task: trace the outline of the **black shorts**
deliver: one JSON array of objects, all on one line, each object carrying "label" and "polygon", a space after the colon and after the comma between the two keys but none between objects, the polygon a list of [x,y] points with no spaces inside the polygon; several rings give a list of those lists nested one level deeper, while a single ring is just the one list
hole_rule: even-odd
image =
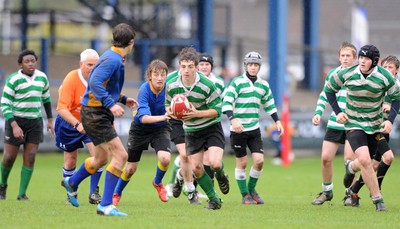
[{"label": "black shorts", "polygon": [[170,119],[169,121],[171,128],[171,133],[170,137],[172,142],[174,142],[175,145],[183,143],[185,143],[185,133],[183,127],[183,121],[174,119]]},{"label": "black shorts", "polygon": [[114,116],[110,110],[106,108],[102,107],[92,107],[82,106],[81,111],[81,121],[84,128],[87,134],[92,141],[95,146],[110,141],[116,137],[119,137],[113,125],[114,121]]},{"label": "black shorts", "polygon": [[263,141],[262,143],[260,128],[250,131],[243,132],[239,134],[231,131],[230,139],[231,141],[231,147],[234,151],[237,158],[239,158],[243,157],[247,155],[247,148],[245,147],[249,147],[251,153],[264,153],[263,146]]},{"label": "black shorts", "polygon": [[344,144],[346,139],[346,131],[344,130],[338,130],[330,128],[327,128],[325,135],[324,140],[327,141],[335,143]]},{"label": "black shorts", "polygon": [[127,145],[128,149],[128,162],[139,162],[143,151],[148,149],[148,146],[151,145],[155,149],[156,153],[161,150],[164,151],[171,152],[170,142],[170,129],[169,125],[167,125],[155,128],[143,128],[138,125],[133,121],[131,124]]},{"label": "black shorts", "polygon": [[369,152],[372,159],[377,152],[378,146],[379,145],[379,141],[385,140],[383,135],[381,133],[369,134],[366,133],[362,130],[348,130],[350,131],[346,131],[346,136],[348,140],[353,151],[354,152],[359,148],[363,146],[367,146],[369,148]]},{"label": "black shorts", "polygon": [[192,155],[197,153],[203,150],[207,150],[209,147],[214,146],[224,149],[225,144],[225,140],[223,130],[220,122],[218,122],[218,123],[208,127],[205,129],[195,132],[186,132],[185,134],[186,146],[187,155]]},{"label": "black shorts", "polygon": [[13,130],[9,121],[5,121],[5,125],[4,142],[5,143],[17,146],[20,146],[21,144],[28,143],[38,144],[42,142],[44,138],[43,133],[43,119],[41,118],[33,119],[29,119],[17,117],[14,117],[14,119],[22,130],[24,135],[23,139],[21,140],[14,137]]}]

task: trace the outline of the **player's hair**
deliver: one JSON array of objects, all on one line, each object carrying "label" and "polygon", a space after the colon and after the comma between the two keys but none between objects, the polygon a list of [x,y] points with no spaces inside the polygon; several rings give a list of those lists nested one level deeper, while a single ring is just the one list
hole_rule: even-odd
[{"label": "player's hair", "polygon": [[388,56],[383,59],[382,58],[381,65],[383,65],[387,62],[388,63],[392,63],[394,64],[396,69],[399,69],[400,65],[400,61],[399,60],[396,56],[390,55]]},{"label": "player's hair", "polygon": [[24,50],[19,54],[18,59],[19,60],[17,60],[20,65],[23,61],[23,57],[24,57],[28,55],[32,55],[34,56],[36,61],[38,60],[38,58],[34,51],[32,50],[26,50],[28,49]]},{"label": "player's hair", "polygon": [[168,68],[165,62],[159,59],[156,59],[152,61],[151,62],[148,66],[146,70],[146,77],[147,81],[149,81],[151,80],[151,76],[153,72],[165,71],[166,75],[168,74]]},{"label": "player's hair", "polygon": [[338,54],[340,55],[340,52],[344,49],[351,49],[353,56],[356,56],[357,54],[357,50],[355,46],[352,43],[345,41],[343,42],[342,42],[341,46],[340,46]]},{"label": "player's hair", "polygon": [[120,23],[114,27],[112,32],[113,36],[113,38],[112,45],[116,47],[124,48],[130,45],[130,42],[134,39],[136,35],[135,32],[131,26],[125,23]]},{"label": "player's hair", "polygon": [[179,64],[183,61],[193,61],[196,67],[198,65],[199,61],[199,56],[197,55],[197,51],[192,47],[186,47],[182,49],[179,54]]},{"label": "player's hair", "polygon": [[82,52],[81,52],[80,56],[80,60],[81,62],[85,61],[89,58],[91,57],[98,58],[99,58],[99,55],[96,50],[92,49],[87,49]]}]

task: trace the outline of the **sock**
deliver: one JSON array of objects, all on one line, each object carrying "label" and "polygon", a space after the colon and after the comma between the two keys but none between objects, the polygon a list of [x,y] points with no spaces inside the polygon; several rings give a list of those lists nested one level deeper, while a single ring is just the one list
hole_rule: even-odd
[{"label": "sock", "polygon": [[333,184],[334,183],[330,182],[325,183],[325,181],[322,185],[322,188],[324,192],[332,193],[333,188]]},{"label": "sock", "polygon": [[202,188],[209,199],[212,200],[217,201],[219,204],[220,200],[212,185],[212,183],[211,179],[208,175],[208,174],[204,172],[202,176],[197,178],[196,179],[201,188]]},{"label": "sock", "polygon": [[92,174],[96,172],[95,167],[94,169],[90,161],[91,158],[87,158],[82,164],[81,166],[75,174],[70,177],[69,181],[69,185],[75,190],[77,190],[78,185],[86,178]]},{"label": "sock", "polygon": [[357,178],[357,181],[353,184],[354,185],[350,188],[353,193],[358,193],[359,191],[363,186],[365,184],[361,175],[360,176],[358,180]]},{"label": "sock", "polygon": [[188,193],[193,192],[197,189],[196,188],[193,182],[185,182],[186,190]]},{"label": "sock", "polygon": [[224,163],[222,160],[221,170],[218,170],[218,171],[212,168],[213,171],[215,171],[215,175],[217,178],[217,179],[223,176],[224,174]]},{"label": "sock", "polygon": [[258,180],[261,174],[261,171],[257,171],[252,167],[250,170],[249,174],[248,189],[250,193],[252,191],[255,190],[255,187]]},{"label": "sock", "polygon": [[239,189],[240,192],[243,197],[249,193],[249,191],[246,182],[246,170],[244,169],[239,169],[235,168],[235,176]]},{"label": "sock", "polygon": [[156,174],[154,179],[154,183],[157,184],[163,183],[162,182],[162,180],[168,168],[168,166],[164,167],[164,165],[163,167],[159,161],[156,168]]},{"label": "sock", "polygon": [[390,167],[390,165],[385,164],[382,160],[379,164],[377,171],[377,180],[378,178],[379,189],[381,189],[381,185],[385,176],[385,175]]},{"label": "sock", "polygon": [[29,183],[32,176],[33,170],[33,168],[29,168],[24,166],[22,166],[21,173],[21,177],[19,191],[19,196],[26,194],[26,191]]},{"label": "sock", "polygon": [[180,159],[179,155],[178,155],[175,160],[173,164],[172,172],[171,175],[169,183],[172,184],[176,183],[175,182],[177,170],[180,169]]},{"label": "sock", "polygon": [[204,169],[207,174],[209,175],[212,180],[214,180],[214,172],[211,167],[210,165],[204,165]]},{"label": "sock", "polygon": [[102,168],[98,169],[95,173],[90,176],[90,193],[93,193],[98,186],[101,176],[102,172],[103,172],[103,168],[101,167]]},{"label": "sock", "polygon": [[67,169],[63,167],[62,172],[63,170],[63,175],[64,179],[66,177],[71,177],[76,171],[76,167],[75,167],[71,169]]},{"label": "sock", "polygon": [[9,167],[5,167],[2,163],[0,163],[0,167],[1,177],[0,184],[6,185],[8,182],[8,178],[10,174],[12,167],[13,166]]},{"label": "sock", "polygon": [[100,205],[103,206],[107,206],[112,204],[112,197],[118,181],[121,176],[122,172],[121,170],[116,169],[113,165],[109,164],[106,169],[104,185],[104,190],[102,198]]},{"label": "sock", "polygon": [[128,178],[125,173],[126,172],[122,172],[121,176],[118,180],[117,184],[115,188],[114,193],[116,193],[120,196],[122,196],[122,192],[126,186],[129,182],[130,181],[130,177]]}]

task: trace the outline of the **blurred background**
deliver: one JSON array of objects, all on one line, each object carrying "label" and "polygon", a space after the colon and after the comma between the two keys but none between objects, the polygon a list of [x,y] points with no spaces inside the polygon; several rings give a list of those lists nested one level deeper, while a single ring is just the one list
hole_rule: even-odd
[{"label": "blurred background", "polygon": [[[324,114],[324,121],[320,127],[314,127],[311,122],[317,100],[327,73],[331,68],[338,66],[338,49],[343,41],[350,41],[358,48],[365,44],[374,44],[381,51],[381,57],[400,54],[400,17],[397,0],[200,0],[65,0],[61,1],[47,0],[0,0],[0,80],[2,89],[7,76],[18,70],[17,57],[22,49],[33,49],[39,56],[39,63],[37,67],[49,76],[53,108],[56,107],[58,96],[57,91],[63,79],[69,71],[79,67],[79,53],[87,48],[95,48],[101,55],[110,45],[112,27],[122,22],[132,25],[137,32],[134,51],[129,57],[126,67],[125,95],[136,97],[138,88],[143,82],[145,68],[152,59],[159,58],[166,62],[172,71],[178,67],[176,56],[184,46],[193,46],[200,52],[207,52],[214,57],[214,73],[223,77],[227,85],[232,78],[243,73],[243,56],[250,51],[257,51],[264,57],[260,76],[268,80],[280,112],[289,112],[288,127],[290,128],[291,148],[296,155],[319,155],[327,118],[331,111],[330,107]],[[274,143],[270,140],[268,127],[272,125],[272,119],[263,113],[262,130],[267,154],[275,154]],[[128,110],[125,116],[117,120],[117,128],[122,138],[126,140],[132,116]],[[55,150],[54,140],[47,137],[44,143],[39,146],[42,151]],[[391,134],[392,139],[398,138],[399,132],[397,122]],[[225,135],[229,138],[229,123],[223,118]],[[0,126],[0,136],[2,139],[4,122],[1,115]],[[394,139],[391,143],[395,152],[400,146]]]}]

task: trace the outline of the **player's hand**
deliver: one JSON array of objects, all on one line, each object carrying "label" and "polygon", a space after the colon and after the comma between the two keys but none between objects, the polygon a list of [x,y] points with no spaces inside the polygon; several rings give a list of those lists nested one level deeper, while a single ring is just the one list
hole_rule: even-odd
[{"label": "player's hand", "polygon": [[[120,105],[116,104],[110,108],[111,111],[115,117],[120,117],[124,115],[124,110]],[[128,105],[128,100],[127,103]]]},{"label": "player's hand", "polygon": [[392,105],[387,104],[383,104],[382,107],[383,112],[388,113],[390,112],[391,106]]},{"label": "player's hand", "polygon": [[313,116],[312,121],[312,122],[314,126],[318,126],[320,124],[321,116],[317,114]]},{"label": "player's hand", "polygon": [[239,134],[243,132],[244,128],[242,124],[239,119],[235,118],[234,118],[232,119],[231,120],[232,127],[234,131],[234,132]]},{"label": "player's hand", "polygon": [[48,119],[47,124],[47,131],[49,132],[50,136],[50,138],[53,138],[55,135],[54,127],[53,123],[53,119],[51,118],[52,119]]},{"label": "player's hand", "polygon": [[349,118],[348,118],[347,114],[343,113],[345,112],[340,112],[336,117],[336,121],[341,124],[343,124],[348,121]]},{"label": "player's hand", "polygon": [[132,109],[136,106],[138,106],[138,104],[136,100],[132,98],[127,98],[126,103],[125,105],[129,108]]},{"label": "player's hand", "polygon": [[380,126],[383,128],[381,128],[381,132],[385,134],[389,134],[391,132],[392,128],[392,123],[388,120],[384,121]]},{"label": "player's hand", "polygon": [[170,106],[166,107],[166,114],[169,118],[168,119],[172,118],[173,119],[178,120],[178,119],[174,114],[172,111]]},{"label": "player's hand", "polygon": [[21,140],[24,138],[24,134],[22,130],[16,122],[17,121],[14,121],[11,126],[12,126],[13,132],[13,136],[18,139]]},{"label": "player's hand", "polygon": [[190,106],[187,111],[187,113],[186,111],[182,117],[182,119],[189,119],[198,117],[202,117],[201,114],[201,112],[195,108],[195,106],[191,103],[190,102]]},{"label": "player's hand", "polygon": [[280,133],[279,136],[282,136],[284,133],[284,129],[282,125],[281,121],[278,120],[276,123],[277,129]]},{"label": "player's hand", "polygon": [[76,130],[82,134],[86,134],[86,132],[84,128],[82,123],[80,123],[76,128]]}]

